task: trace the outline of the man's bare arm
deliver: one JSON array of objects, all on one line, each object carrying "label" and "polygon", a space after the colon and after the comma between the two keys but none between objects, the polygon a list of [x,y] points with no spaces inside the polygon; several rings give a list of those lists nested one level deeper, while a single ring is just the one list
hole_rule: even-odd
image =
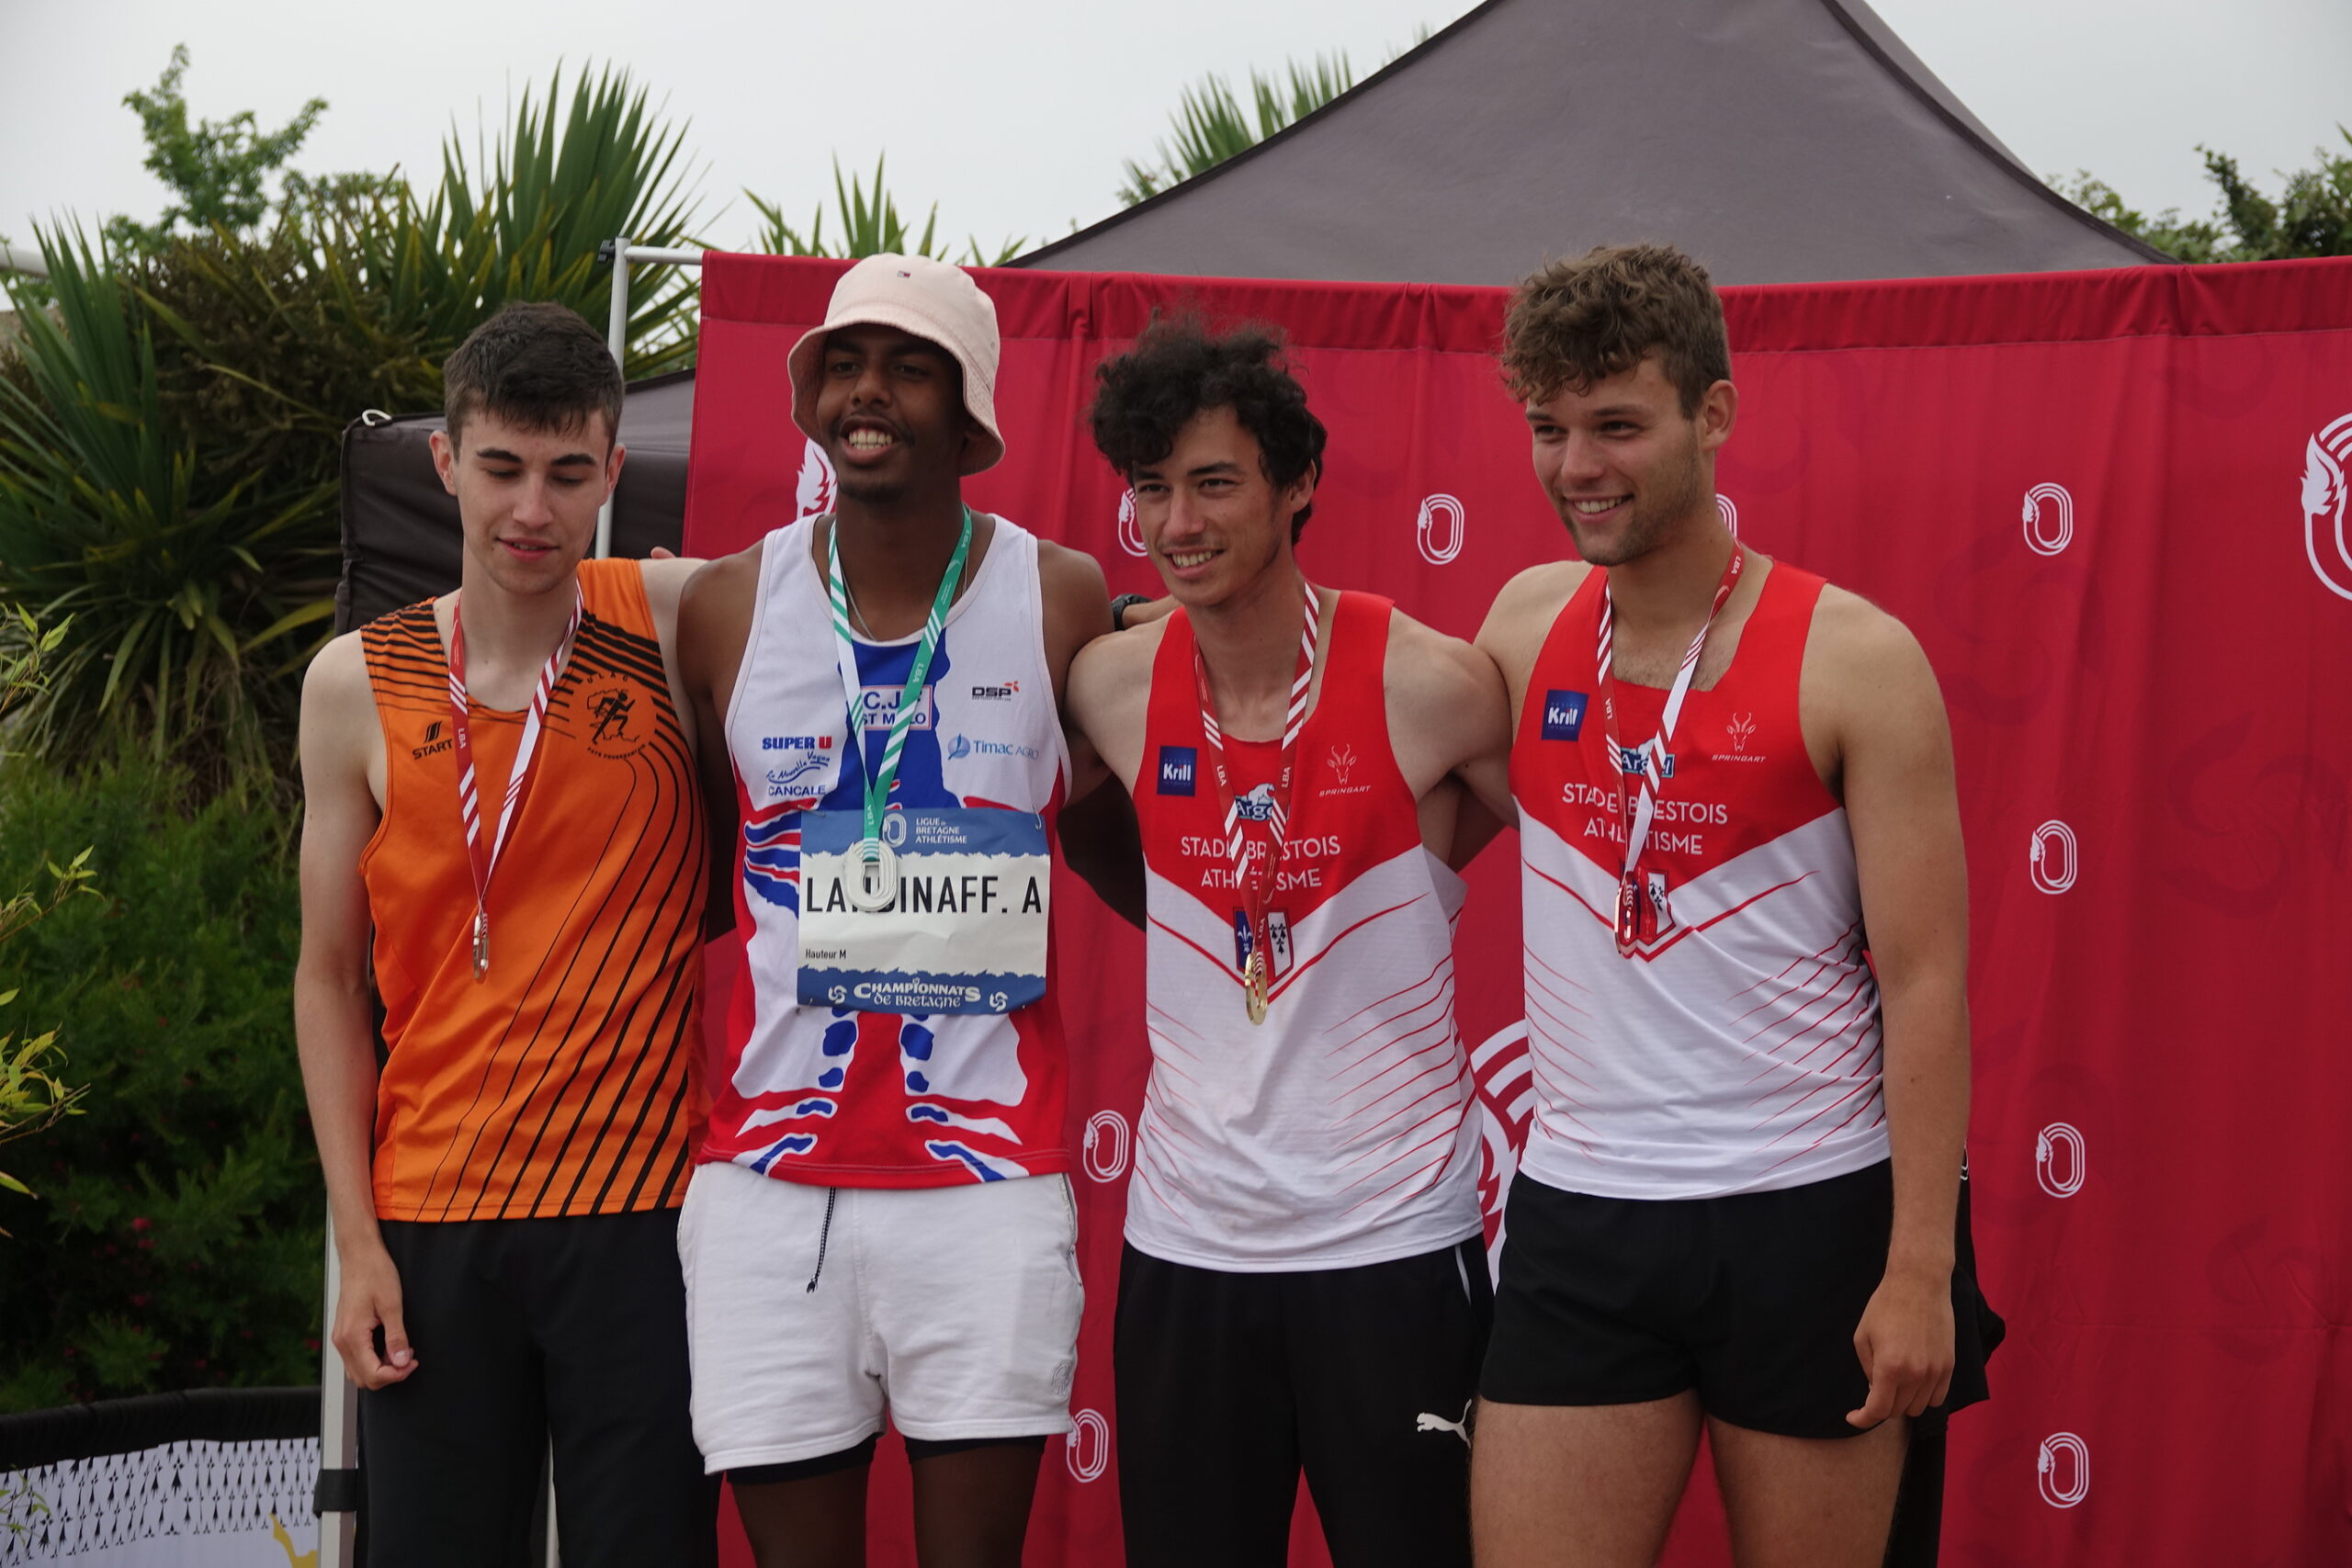
[{"label": "man's bare arm", "polygon": [[1894,1212],[1886,1273],[1856,1333],[1856,1347],[1871,1382],[1868,1401],[1848,1419],[1864,1428],[1896,1415],[1916,1416],[1944,1400],[1953,1372],[1953,1330],[1950,1291],[1954,1258],[1955,1215],[1970,1094],[1965,867],[1948,721],[1933,671],[1910,632],[1866,603],[1833,589],[1825,595],[1815,624],[1822,656],[1808,655],[1805,694],[1834,725],[1841,789],[1855,847],[1868,944],[1882,992],[1883,1089],[1892,1155]]},{"label": "man's bare arm", "polygon": [[663,554],[640,563],[641,581],[662,654],[674,707],[690,748],[695,746],[699,729],[692,705],[685,699],[676,649],[677,610],[685,584],[706,562],[696,558],[684,558]]},{"label": "man's bare arm", "polygon": [[1474,757],[1462,767],[1460,774],[1481,809],[1465,813],[1453,863],[1465,863],[1488,837],[1517,823],[1517,809],[1509,783],[1510,730],[1524,708],[1532,667],[1555,617],[1589,569],[1581,562],[1550,562],[1522,571],[1508,581],[1497,596],[1473,644],[1490,660],[1500,675],[1504,690],[1506,737],[1500,751]]},{"label": "man's bare arm", "polygon": [[[1071,853],[1069,863],[1121,916],[1140,928],[1145,919],[1142,857],[1132,795],[1139,772],[1151,669],[1165,624],[1155,623],[1093,640],[1073,660],[1066,691],[1065,711],[1070,728],[1100,760],[1114,784],[1097,792],[1107,815],[1114,804],[1125,819],[1116,830],[1125,836],[1123,842],[1112,844],[1108,834],[1082,858]],[[1065,848],[1069,850],[1068,819],[1065,816]]]},{"label": "man's bare arm", "polygon": [[371,739],[377,720],[358,636],[350,633],[328,645],[312,663],[304,683],[299,739],[305,802],[300,857],[301,941],[294,987],[295,1024],[305,1089],[334,1227],[341,1283],[331,1337],[353,1382],[367,1389],[383,1388],[410,1377],[418,1365],[406,1337],[399,1275],[382,1242],[372,1196],[371,1165],[377,1077],[368,974],[369,917],[358,862],[381,817],[368,774]]},{"label": "man's bare arm", "polygon": [[1075,721],[1071,698],[1076,665],[1084,649],[1112,633],[1107,588],[1100,564],[1090,555],[1049,543],[1040,543],[1040,573],[1045,603],[1046,650],[1071,766],[1069,793],[1058,820],[1057,836],[1065,862],[1119,915],[1138,927],[1142,924],[1144,898],[1140,836],[1131,799],[1122,788],[1107,787],[1114,776],[1083,727]]},{"label": "man's bare arm", "polygon": [[756,543],[744,551],[707,563],[687,575],[678,592],[674,643],[678,677],[695,728],[697,764],[708,821],[711,863],[705,923],[706,935],[716,936],[732,928],[735,908],[732,884],[739,812],[724,724],[752,625],[761,570],[762,547]]}]

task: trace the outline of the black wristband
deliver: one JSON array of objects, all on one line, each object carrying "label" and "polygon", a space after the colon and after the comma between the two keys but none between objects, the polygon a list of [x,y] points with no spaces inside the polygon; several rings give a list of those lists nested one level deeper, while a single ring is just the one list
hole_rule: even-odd
[{"label": "black wristband", "polygon": [[1114,630],[1122,631],[1125,629],[1125,615],[1129,609],[1136,605],[1151,603],[1149,595],[1131,592],[1116,596],[1112,600],[1110,607]]}]

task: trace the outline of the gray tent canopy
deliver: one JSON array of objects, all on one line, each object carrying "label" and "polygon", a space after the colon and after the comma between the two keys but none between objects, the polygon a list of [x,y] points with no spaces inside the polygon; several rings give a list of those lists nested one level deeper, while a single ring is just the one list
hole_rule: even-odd
[{"label": "gray tent canopy", "polygon": [[[342,455],[341,513],[344,564],[336,596],[335,630],[347,631],[386,612],[447,591],[458,581],[461,547],[457,502],[442,487],[430,457],[430,435],[445,427],[441,414],[356,420],[344,433]],[[657,545],[676,550],[681,543],[694,388],[692,372],[682,372],[631,385],[628,389],[618,435],[628,451],[616,497],[611,548],[616,556],[643,558]]]},{"label": "gray tent canopy", "polygon": [[1047,269],[1329,280],[1509,285],[1547,258],[1609,243],[1669,240],[1699,257],[1718,284],[1760,284],[2102,268],[2172,260],[2061,198],[1994,137],[1860,0],[1489,0],[1347,94],[1245,153],[1013,264]]}]

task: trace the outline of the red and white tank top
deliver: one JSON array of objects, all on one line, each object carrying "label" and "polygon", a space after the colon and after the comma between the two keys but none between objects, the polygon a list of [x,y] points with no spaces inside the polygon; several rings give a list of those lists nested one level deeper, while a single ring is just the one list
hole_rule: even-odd
[{"label": "red and white tank top", "polygon": [[[852,737],[822,570],[810,554],[812,520],[803,519],[766,536],[752,620],[724,728],[741,812],[734,894],[746,970],[730,1000],[723,1050],[709,1077],[713,1105],[701,1162],[729,1161],[776,1178],[832,1186],[916,1188],[1065,1171],[1066,1055],[1049,959],[1046,998],[1007,1015],[896,1014],[798,1004],[799,830],[808,810],[859,810],[868,767],[877,767],[921,636],[887,643],[854,642],[862,696],[859,736]],[[1069,768],[1046,653],[1036,538],[1000,516],[980,567],[947,617],[891,791],[893,805],[1006,808],[1057,816]]]},{"label": "red and white tank top", "polygon": [[[1591,571],[1554,622],[1532,673],[1510,765],[1521,830],[1526,1013],[1537,1107],[1519,1169],[1555,1189],[1610,1197],[1680,1200],[1795,1187],[1859,1169],[1887,1157],[1878,990],[1868,963],[1853,847],[1846,814],[1815,771],[1799,725],[1799,680],[1821,579],[1775,562],[1741,634],[1732,664],[1711,691],[1690,691],[1668,753],[1656,820],[1639,871],[1664,874],[1667,916],[1629,958],[1616,952],[1613,919],[1626,837],[1617,770],[1599,704],[1596,649],[1605,572]],[[1620,742],[1633,750],[1655,738],[1667,693],[1618,681]]]},{"label": "red and white tank top", "polygon": [[[1182,611],[1170,617],[1154,664],[1144,755],[1135,794],[1148,870],[1148,1025],[1153,1060],[1141,1118],[1125,1235],[1141,1251],[1167,1260],[1241,1272],[1324,1268],[1379,1262],[1454,1245],[1480,1230],[1473,1077],[1454,1023],[1452,939],[1464,884],[1422,845],[1415,796],[1396,766],[1387,731],[1383,674],[1392,604],[1371,595],[1341,593],[1325,640],[1321,694],[1298,737],[1286,850],[1270,907],[1274,928],[1272,1003],[1263,1023],[1250,1022],[1241,979],[1233,873],[1200,715],[1192,629]],[[1281,744],[1227,738],[1224,745],[1236,797],[1275,782]],[[1261,847],[1267,829],[1244,824]]]}]

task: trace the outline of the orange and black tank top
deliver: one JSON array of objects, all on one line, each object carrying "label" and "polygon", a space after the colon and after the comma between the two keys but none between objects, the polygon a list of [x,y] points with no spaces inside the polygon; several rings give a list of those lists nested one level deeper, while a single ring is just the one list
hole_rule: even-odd
[{"label": "orange and black tank top", "polygon": [[[373,1169],[375,1209],[381,1219],[446,1221],[616,1213],[679,1204],[707,1110],[696,1056],[707,833],[689,747],[675,713],[638,562],[610,559],[580,565],[583,615],[575,646],[549,701],[536,771],[491,885],[488,976],[475,979],[471,935],[474,892],[460,817],[447,659],[430,600],[380,617],[361,633],[367,666],[387,750],[382,822],[359,862],[374,928],[373,957],[389,1056],[379,1079]],[[486,835],[493,827],[526,715],[472,705],[469,715]]]}]

